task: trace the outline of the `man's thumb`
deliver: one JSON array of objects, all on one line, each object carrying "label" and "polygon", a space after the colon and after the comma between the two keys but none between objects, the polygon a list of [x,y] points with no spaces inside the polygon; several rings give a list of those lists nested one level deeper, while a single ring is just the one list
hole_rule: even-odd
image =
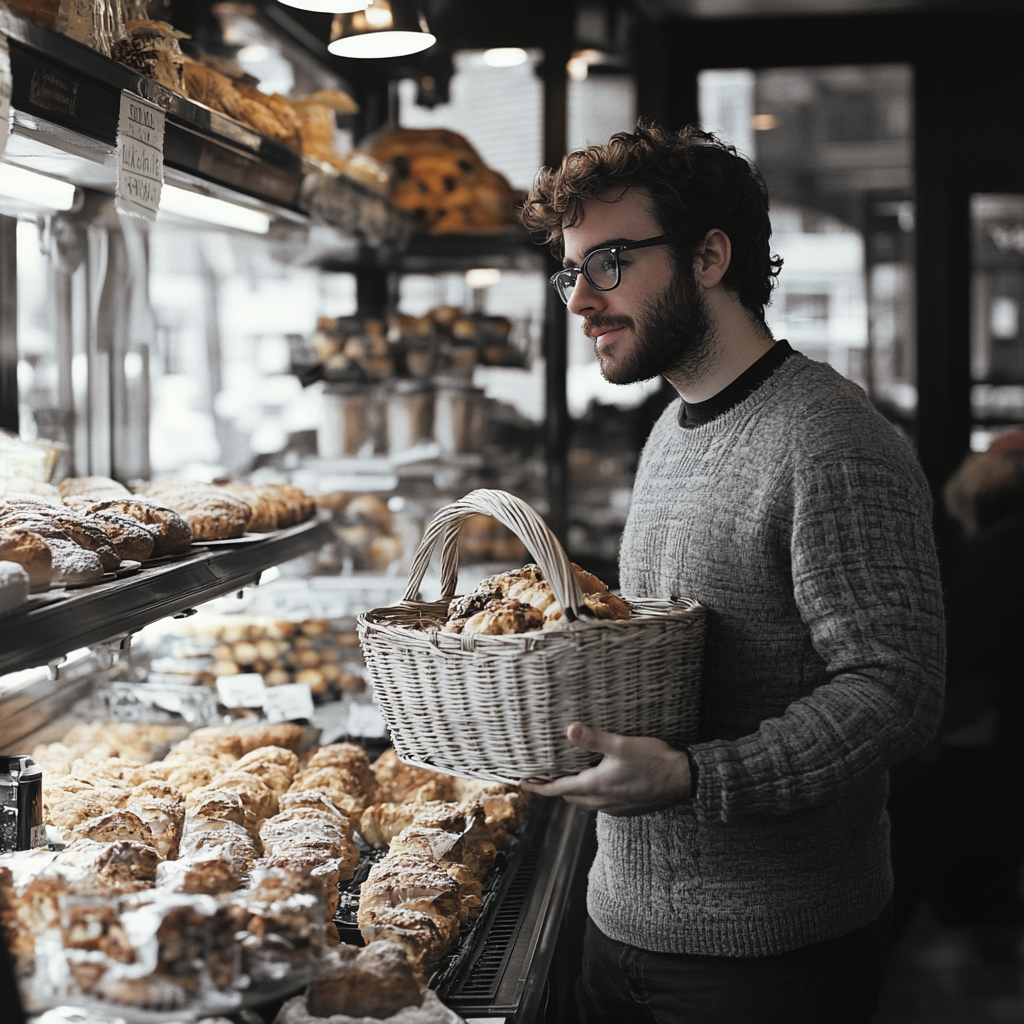
[{"label": "man's thumb", "polygon": [[616,738],[613,734],[592,728],[580,722],[573,722],[567,729],[566,734],[569,741],[572,745],[582,750],[606,754],[612,752],[612,747]]}]

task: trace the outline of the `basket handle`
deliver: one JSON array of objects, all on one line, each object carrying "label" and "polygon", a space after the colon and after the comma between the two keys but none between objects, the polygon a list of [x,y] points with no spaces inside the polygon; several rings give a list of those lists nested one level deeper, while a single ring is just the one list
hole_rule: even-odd
[{"label": "basket handle", "polygon": [[441,585],[441,600],[448,601],[454,596],[458,581],[458,534],[463,523],[473,515],[484,514],[493,517],[512,531],[533,555],[570,622],[576,621],[583,603],[582,593],[565,550],[539,514],[526,502],[508,492],[492,489],[476,489],[458,501],[441,508],[428,525],[413,560],[404,601],[415,601],[435,547],[442,540]]}]

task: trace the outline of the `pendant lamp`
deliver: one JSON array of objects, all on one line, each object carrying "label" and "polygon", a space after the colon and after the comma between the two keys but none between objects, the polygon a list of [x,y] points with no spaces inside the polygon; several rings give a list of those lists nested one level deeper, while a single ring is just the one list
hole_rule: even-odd
[{"label": "pendant lamp", "polygon": [[364,10],[371,0],[278,0],[284,5],[298,9],[320,13],[329,13],[333,14],[354,12]]},{"label": "pendant lamp", "polygon": [[361,58],[384,58],[405,56],[425,50],[436,42],[436,37],[430,33],[425,19],[419,10],[416,0],[373,0],[364,10],[349,14],[337,14],[334,19],[328,51],[339,56]]}]

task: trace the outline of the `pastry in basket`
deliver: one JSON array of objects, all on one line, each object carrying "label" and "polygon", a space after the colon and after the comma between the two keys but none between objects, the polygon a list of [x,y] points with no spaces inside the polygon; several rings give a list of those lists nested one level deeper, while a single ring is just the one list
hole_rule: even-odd
[{"label": "pastry in basket", "polygon": [[[486,578],[469,594],[451,601],[446,622],[442,626],[443,632],[494,635],[526,632],[538,629],[548,630],[565,628],[568,624],[564,612],[538,566],[530,564],[520,569]],[[573,564],[572,568],[583,594],[584,606],[598,619],[629,619],[629,606],[620,598],[610,593],[605,584],[596,577]]]},{"label": "pastry in basket", "polygon": [[350,1017],[388,1018],[407,1006],[422,1006],[425,992],[413,971],[401,946],[381,940],[361,949],[345,945],[327,952],[318,965],[315,976],[308,986],[305,997],[306,1010],[315,1017],[328,1017],[335,1014],[344,1014]]}]

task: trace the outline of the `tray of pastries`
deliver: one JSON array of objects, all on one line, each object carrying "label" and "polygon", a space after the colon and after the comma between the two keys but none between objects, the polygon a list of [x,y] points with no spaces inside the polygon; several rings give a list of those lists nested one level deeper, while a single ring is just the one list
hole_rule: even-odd
[{"label": "tray of pastries", "polygon": [[0,857],[0,917],[8,932],[26,1008],[33,1013],[70,1002],[143,1022],[197,1013],[221,1013],[305,990],[288,1012],[294,1015],[387,1016],[402,1007],[422,1007],[429,1018],[447,1012],[427,987],[432,975],[470,931],[490,888],[494,866],[513,845],[526,808],[525,797],[512,787],[456,779],[403,764],[390,748],[372,763],[363,747],[344,742],[302,750],[303,730],[297,725],[259,723],[240,728],[202,728],[134,723],[80,724],[58,742],[33,749],[32,757],[44,769],[43,810],[50,846]]}]

